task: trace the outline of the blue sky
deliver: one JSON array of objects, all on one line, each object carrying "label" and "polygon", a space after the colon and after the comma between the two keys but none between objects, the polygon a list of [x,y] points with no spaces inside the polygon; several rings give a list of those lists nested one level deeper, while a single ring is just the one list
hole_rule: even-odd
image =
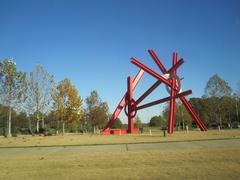
[{"label": "blue sky", "polygon": [[[93,89],[98,91],[103,101],[107,101],[112,112],[126,90],[126,79],[128,75],[135,75],[139,69],[129,62],[133,55],[145,64],[158,71],[156,66],[148,54],[146,49],[154,49],[165,65],[169,68],[172,62],[172,51],[177,51],[180,57],[184,58],[185,63],[179,70],[179,76],[184,77],[183,84],[183,90],[192,89],[194,94],[190,97],[203,95],[207,80],[216,73],[230,84],[232,88],[236,89],[239,78],[240,56],[240,1],[228,0],[174,0],[108,0],[84,0],[70,0],[66,1],[60,0],[23,0],[19,1],[5,0],[0,0],[0,59],[14,58],[20,70],[30,72],[36,64],[41,64],[53,74],[57,82],[67,77],[78,89],[80,95],[85,99]],[[159,105],[142,111],[139,114],[143,121],[147,122],[151,116],[160,113],[163,105]],[[152,77],[146,74],[142,80],[135,94],[136,98],[156,80]],[[167,95],[163,86],[154,92],[145,102],[155,100]],[[122,114],[121,119],[126,119]]]}]

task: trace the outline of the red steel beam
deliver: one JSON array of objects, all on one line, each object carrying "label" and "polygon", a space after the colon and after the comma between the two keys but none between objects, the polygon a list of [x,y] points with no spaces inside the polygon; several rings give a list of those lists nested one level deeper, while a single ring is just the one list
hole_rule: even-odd
[{"label": "red steel beam", "polygon": [[167,73],[173,72],[171,71],[176,70],[184,63],[184,60],[181,58],[178,62],[177,60],[177,63],[173,66],[166,72],[165,71],[165,75]]},{"label": "red steel beam", "polygon": [[149,53],[159,68],[162,72],[163,73],[165,74],[167,71],[165,67],[164,66],[161,61],[153,50],[148,50]]},{"label": "red steel beam", "polygon": [[[126,104],[127,103],[126,99],[127,95],[127,91],[125,94],[119,103],[119,104],[112,115],[110,119],[105,127],[103,131],[104,131],[111,127],[114,122],[119,115]],[[142,77],[144,73],[144,70],[141,69],[135,77],[133,81],[132,87],[133,85],[133,91],[134,91],[137,85]]]},{"label": "red steel beam", "polygon": [[144,74],[144,70],[140,69],[136,76],[135,77],[133,81],[133,86],[132,84],[133,88],[133,92],[134,91],[137,85]]},{"label": "red steel beam", "polygon": [[[148,103],[137,107],[136,110],[140,110],[148,107],[156,105],[169,101],[171,98],[171,96],[164,98],[159,100]],[[177,94],[173,97],[175,98],[178,98],[182,96],[186,96],[190,94],[192,94],[192,90],[188,90],[183,92],[179,94]]]},{"label": "red steel beam", "polygon": [[134,129],[134,125],[133,108],[132,109],[133,105],[133,101],[132,103],[133,95],[133,81],[132,76],[129,76],[127,80],[127,84],[128,94],[127,92],[128,96],[127,94],[128,108],[128,133],[133,133]]},{"label": "red steel beam", "polygon": [[147,72],[151,75],[160,80],[170,87],[172,86],[170,82],[166,79],[151,69],[149,68],[145,65],[140,62],[135,58],[131,58],[131,62],[140,68]]},{"label": "red steel beam", "polygon": [[135,103],[136,103],[137,106],[140,102],[141,103],[150,93],[152,93],[162,82],[159,80],[155,82],[144,94],[137,99]]},{"label": "red steel beam", "polygon": [[[175,97],[176,93],[175,89],[176,85],[176,80],[174,77],[172,80],[171,92],[170,105],[169,117],[168,132],[170,134],[172,134],[174,130],[174,124],[175,108]],[[173,54],[173,66],[177,63],[178,55],[175,51]],[[176,75],[176,70],[175,68],[172,72],[172,74]]]},{"label": "red steel beam", "polygon": [[[136,100],[136,105],[140,104],[144,99],[158,87],[161,83],[161,81],[159,80],[157,80],[145,93]],[[164,72],[164,74],[172,72],[174,69],[178,69],[184,62],[184,61],[185,60],[181,59],[176,63],[178,64],[176,64],[172,67],[166,72]]]},{"label": "red steel beam", "polygon": [[196,113],[191,105],[184,96],[181,96],[180,99],[185,106],[188,111],[196,122],[199,127],[201,130],[202,131],[207,131],[207,128],[206,127]]},{"label": "red steel beam", "polygon": [[178,67],[184,63],[184,60],[182,58],[173,66],[167,71],[163,64],[162,65],[161,61],[153,50],[148,50],[148,51],[158,66],[164,75],[165,74],[173,71],[173,69],[178,69]]}]

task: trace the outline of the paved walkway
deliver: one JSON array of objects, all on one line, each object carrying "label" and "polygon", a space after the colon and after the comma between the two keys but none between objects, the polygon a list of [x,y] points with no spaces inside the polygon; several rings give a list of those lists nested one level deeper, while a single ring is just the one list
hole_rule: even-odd
[{"label": "paved walkway", "polygon": [[227,139],[225,140],[208,140],[200,141],[182,142],[178,142],[156,143],[150,143],[132,144],[110,145],[100,145],[78,146],[70,146],[48,147],[39,147],[17,148],[0,148],[0,157],[2,156],[21,155],[29,155],[27,154],[36,155],[42,155],[53,154],[57,153],[58,154],[71,153],[75,153],[98,152],[117,152],[130,151],[153,150],[162,150],[160,151],[173,150],[203,149],[208,148],[228,148],[230,147],[235,148],[239,148],[240,150],[240,139]]}]

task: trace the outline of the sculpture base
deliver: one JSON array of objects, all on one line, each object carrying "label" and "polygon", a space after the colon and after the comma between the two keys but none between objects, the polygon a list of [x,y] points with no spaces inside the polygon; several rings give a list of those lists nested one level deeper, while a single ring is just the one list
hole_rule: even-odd
[{"label": "sculpture base", "polygon": [[140,132],[139,131],[138,129],[135,129],[131,132],[130,132],[125,129],[106,129],[100,133],[103,135],[112,135],[110,134],[117,135],[128,134],[128,133],[132,134],[136,134]]}]

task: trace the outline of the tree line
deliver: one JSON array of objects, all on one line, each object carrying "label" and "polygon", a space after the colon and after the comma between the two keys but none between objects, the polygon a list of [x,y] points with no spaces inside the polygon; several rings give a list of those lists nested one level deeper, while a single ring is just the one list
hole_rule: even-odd
[{"label": "tree line", "polygon": [[[240,119],[239,116],[240,108],[239,103],[240,105],[240,80],[238,83],[238,89],[234,92],[230,86],[229,86],[228,82],[222,79],[216,74],[209,79],[206,85],[204,95],[199,98],[190,98],[189,100],[194,109],[204,123],[208,128],[238,128]],[[196,128],[197,126],[181,102],[177,100],[176,104],[175,121],[175,129],[185,129],[187,125],[190,128]],[[152,126],[166,127],[169,115],[169,105],[167,104],[163,111],[163,113],[158,116],[155,116],[150,119],[149,125]]]},{"label": "tree line", "polygon": [[[107,102],[102,101],[95,89],[84,101],[75,87],[68,78],[56,83],[53,76],[41,65],[36,65],[34,69],[29,73],[19,71],[15,62],[7,59],[0,62],[0,134],[5,136],[10,137],[19,133],[29,134],[42,133],[56,134],[68,132],[99,132],[104,126],[110,117],[109,108]],[[190,98],[190,102],[204,123],[209,128],[230,128],[239,126],[240,94],[240,82],[238,91],[234,92],[225,80],[221,79],[218,75],[213,75],[206,84],[204,96],[197,98]],[[177,100],[176,104],[175,121],[175,128],[182,129],[196,127],[196,125],[181,102]],[[146,125],[166,128],[169,114],[169,104],[166,105],[162,113],[157,116],[152,117]],[[126,125],[122,124],[121,120],[117,119],[112,128],[126,128]],[[139,116],[135,117],[135,127],[142,128],[143,125]]]},{"label": "tree line", "polygon": [[108,104],[102,101],[98,94],[95,90],[91,92],[89,96],[85,100],[85,109],[83,106],[83,99],[79,94],[77,89],[67,78],[57,83],[54,81],[54,77],[44,68],[40,65],[36,65],[34,69],[28,74],[25,72],[18,71],[16,64],[14,61],[6,59],[0,62],[0,133],[6,137],[10,137],[19,133],[27,133],[31,134],[38,133],[65,133],[65,130],[73,132],[86,131],[97,131],[103,127],[107,121],[109,116],[109,111]]}]

